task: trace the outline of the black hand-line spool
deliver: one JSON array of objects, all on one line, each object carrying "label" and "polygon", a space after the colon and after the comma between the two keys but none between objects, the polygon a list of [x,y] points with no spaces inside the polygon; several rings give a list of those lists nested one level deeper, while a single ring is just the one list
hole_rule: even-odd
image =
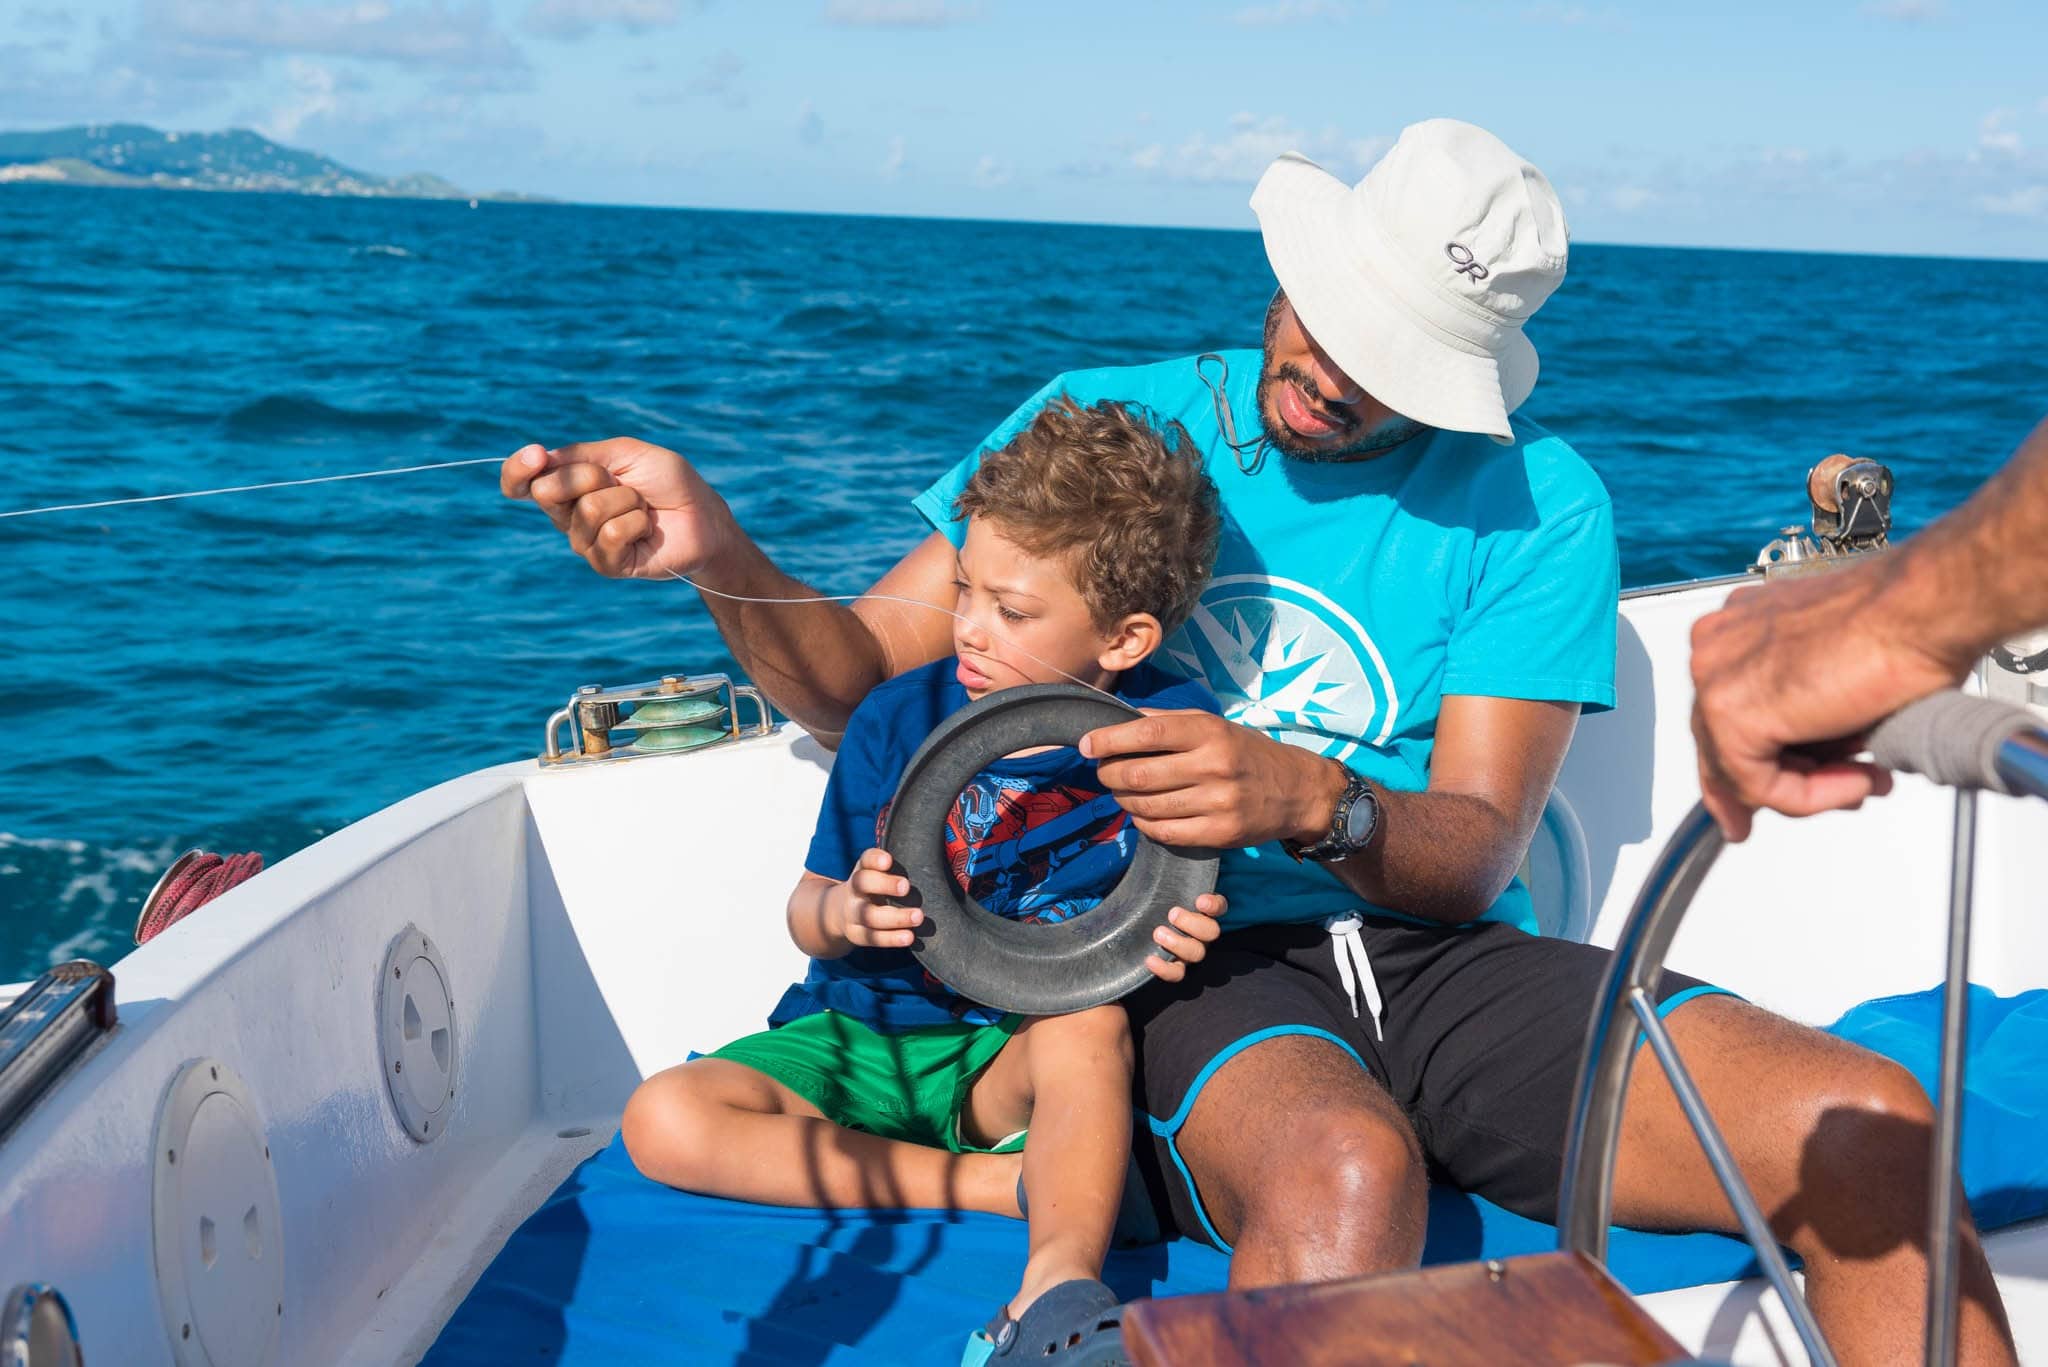
[{"label": "black hand-line spool", "polygon": [[1098,906],[1058,924],[1030,924],[997,916],[968,897],[954,879],[943,843],[946,823],[960,794],[973,777],[1001,757],[1036,746],[1073,746],[1087,732],[1136,719],[1142,713],[1109,695],[1072,684],[1038,684],[1000,690],[962,708],[933,731],[907,764],[885,823],[882,843],[919,898],[925,917],[912,951],[932,975],[969,1000],[1000,1010],[1031,1015],[1065,1014],[1117,1000],[1152,979],[1144,960],[1159,950],[1151,936],[1175,905],[1193,910],[1197,897],[1215,889],[1218,862],[1215,851],[1171,848],[1142,837],[1126,874]]}]

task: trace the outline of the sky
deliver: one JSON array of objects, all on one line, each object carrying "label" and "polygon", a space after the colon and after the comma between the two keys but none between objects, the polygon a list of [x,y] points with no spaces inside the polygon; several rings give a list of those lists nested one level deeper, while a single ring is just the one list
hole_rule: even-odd
[{"label": "sky", "polygon": [[1543,0],[1092,0],[0,0],[0,128],[134,120],[181,131],[244,126],[378,174],[432,171],[473,190],[512,189],[604,203],[1251,228],[1246,198],[1262,167],[1281,151],[1300,150],[1348,180],[1361,175],[1406,122],[1447,115],[1482,123],[1547,172],[1581,241],[2048,259],[2048,0],[1801,0],[1612,4]]}]

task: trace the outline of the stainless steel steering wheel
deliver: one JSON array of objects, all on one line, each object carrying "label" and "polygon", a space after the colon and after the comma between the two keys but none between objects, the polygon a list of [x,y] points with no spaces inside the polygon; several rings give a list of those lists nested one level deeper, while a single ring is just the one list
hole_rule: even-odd
[{"label": "stainless steel steering wheel", "polygon": [[[1763,1269],[1814,1364],[1835,1363],[1769,1226],[1655,1009],[1655,992],[1665,957],[1682,918],[1726,842],[1701,804],[1681,822],[1653,866],[1622,930],[1592,1018],[1568,1138],[1559,1201],[1560,1248],[1605,1261],[1623,1104],[1640,1031],[1668,1079]],[[1938,1124],[1932,1164],[1926,1362],[1952,1362],[1957,1320],[1956,1178],[1967,1031],[1967,983],[1977,791],[2048,797],[2048,736],[2028,709],[1947,692],[1905,707],[1872,733],[1872,756],[1890,768],[1924,775],[1956,790],[1948,951],[1938,1093]]]}]

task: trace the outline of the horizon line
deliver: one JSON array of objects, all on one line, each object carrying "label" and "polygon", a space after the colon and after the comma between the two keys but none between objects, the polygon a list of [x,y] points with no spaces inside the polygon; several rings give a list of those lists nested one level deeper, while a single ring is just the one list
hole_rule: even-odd
[{"label": "horizon line", "polygon": [[[240,190],[160,185],[96,185],[61,182],[19,181],[0,185],[0,192],[31,191],[154,192],[235,196],[272,195],[296,199],[379,200],[454,205],[542,211],[579,208],[619,209],[652,213],[744,214],[785,217],[869,219],[884,221],[1008,225],[1035,227],[1105,229],[1139,232],[1258,233],[1257,226],[1233,227],[1221,225],[922,213],[879,210],[798,209],[701,204],[657,204],[628,200],[558,198],[541,192],[500,189],[440,197],[393,195],[321,195],[289,190]],[[1576,238],[1571,245],[1586,247],[1876,259],[1973,262],[2048,266],[2048,251],[2039,256],[1986,256],[1957,252],[1714,244]],[[386,181],[403,177],[368,173]],[[438,175],[430,172],[410,172],[403,175]]]}]

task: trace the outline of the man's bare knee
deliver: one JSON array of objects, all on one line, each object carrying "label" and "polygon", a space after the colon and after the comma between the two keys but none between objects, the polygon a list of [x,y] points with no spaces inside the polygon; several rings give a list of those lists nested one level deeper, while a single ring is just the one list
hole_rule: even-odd
[{"label": "man's bare knee", "polygon": [[1346,1052],[1322,1039],[1283,1037],[1255,1046],[1220,1069],[1196,1105],[1181,1136],[1181,1151],[1195,1177],[1198,1192],[1223,1235],[1237,1246],[1234,1283],[1245,1267],[1256,1268],[1242,1284],[1316,1280],[1412,1265],[1420,1255],[1426,1212],[1426,1183],[1419,1141],[1391,1098]]},{"label": "man's bare knee", "polygon": [[1426,1213],[1427,1183],[1420,1144],[1407,1121],[1390,1106],[1384,1111],[1332,1110],[1304,1116],[1293,1131],[1294,1151],[1272,1169],[1272,1180],[1261,1184],[1244,1209],[1247,1233],[1270,1231],[1282,1235],[1308,1227],[1319,1227],[1326,1253],[1348,1263],[1363,1260],[1374,1265],[1404,1265],[1419,1260]]},{"label": "man's bare knee", "polygon": [[1811,1120],[1799,1154],[1799,1188],[1777,1221],[1797,1247],[1811,1241],[1838,1257],[1860,1259],[1879,1257],[1905,1243],[1920,1241],[1925,1234],[1934,1108],[1915,1077],[1894,1062],[1872,1055],[1860,1066],[1840,1073],[1809,1099]]}]

